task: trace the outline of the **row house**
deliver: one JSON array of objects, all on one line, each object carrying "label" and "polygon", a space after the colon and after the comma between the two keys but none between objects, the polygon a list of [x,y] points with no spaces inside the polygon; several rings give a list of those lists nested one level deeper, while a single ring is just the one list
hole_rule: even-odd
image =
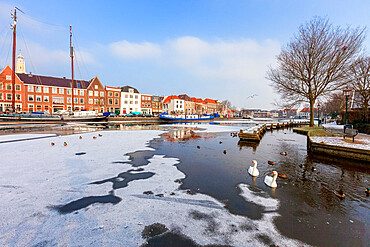
[{"label": "row house", "polygon": [[[98,78],[96,76],[94,79],[90,80],[90,83],[87,88],[88,100],[86,107],[87,110],[94,110],[100,112],[105,112],[106,110],[105,93],[105,89]],[[77,81],[77,88],[79,88],[79,85]]]},{"label": "row house", "polygon": [[153,113],[152,108],[152,95],[142,94],[141,95],[141,113],[144,114],[149,114],[151,115]]},{"label": "row house", "polygon": [[[56,112],[59,110],[72,110],[72,94],[71,81],[70,79],[36,75],[20,73],[16,74],[24,84],[24,104],[23,111],[44,111],[52,113]],[[86,109],[86,90],[90,83],[87,81],[76,81],[78,87],[74,89],[73,101],[74,99],[74,109],[79,110]]]},{"label": "row house", "polygon": [[220,114],[221,115],[226,115],[228,113],[227,108],[227,106],[223,104],[222,104],[220,100],[215,101],[217,102],[216,108],[216,112]]},{"label": "row house", "polygon": [[137,89],[127,85],[128,86],[121,87],[121,114],[127,114],[131,113],[140,114],[141,112],[141,95]]},{"label": "row house", "polygon": [[184,110],[185,114],[195,114],[196,112],[196,104],[188,95],[184,94],[182,95],[178,95],[179,98],[183,100],[184,100]]},{"label": "row house", "polygon": [[[303,108],[303,109],[299,111],[298,116],[301,118],[310,118],[310,108]],[[315,108],[313,109],[314,111],[314,117],[317,117],[318,109],[319,108]]]},{"label": "row house", "polygon": [[207,104],[201,99],[200,98],[198,99],[194,97],[192,97],[193,102],[195,102],[195,108],[196,114],[206,114],[207,112]]},{"label": "row house", "polygon": [[152,96],[152,114],[157,115],[161,114],[163,111],[163,103],[164,97],[158,96]]},{"label": "row house", "polygon": [[185,113],[184,109],[185,103],[184,105],[185,100],[179,98],[178,96],[174,95],[172,96],[168,96],[164,99],[163,104],[163,111],[169,114],[183,114]]},{"label": "row house", "polygon": [[217,112],[217,101],[215,100],[210,99],[206,98],[204,101],[207,105],[207,113],[209,114],[213,114]]},{"label": "row house", "polygon": [[281,110],[279,113],[279,117],[282,118],[293,118],[297,116],[298,116],[298,111],[299,113],[298,109],[283,109],[285,110]]},{"label": "row house", "polygon": [[[0,76],[0,112],[11,111],[12,111],[13,90],[12,81],[12,69],[8,66],[7,66],[1,71]],[[24,89],[24,85],[22,81],[16,76],[15,79],[15,107],[17,111],[22,111],[23,109]]]},{"label": "row house", "polygon": [[105,87],[106,99],[106,105],[107,111],[112,113],[119,114],[120,114],[121,110],[121,103],[120,105],[121,99],[121,88],[117,87],[111,87],[107,86]]}]

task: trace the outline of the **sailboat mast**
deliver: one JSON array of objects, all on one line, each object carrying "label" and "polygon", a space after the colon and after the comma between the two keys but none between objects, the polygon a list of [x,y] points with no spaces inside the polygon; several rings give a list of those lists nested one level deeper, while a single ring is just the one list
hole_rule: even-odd
[{"label": "sailboat mast", "polygon": [[70,51],[71,63],[72,81],[71,85],[72,89],[72,111],[74,111],[74,73],[73,58],[73,54],[72,37],[72,28],[70,25]]},{"label": "sailboat mast", "polygon": [[17,19],[16,14],[16,8],[14,8],[14,13],[12,17],[13,17],[14,22],[12,27],[13,29],[13,46],[12,63],[12,111],[15,112],[15,69],[16,71],[15,64],[16,46],[16,23]]}]

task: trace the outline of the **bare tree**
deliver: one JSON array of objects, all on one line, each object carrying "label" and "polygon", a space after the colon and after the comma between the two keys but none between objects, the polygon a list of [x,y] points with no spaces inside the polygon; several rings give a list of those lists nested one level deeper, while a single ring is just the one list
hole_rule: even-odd
[{"label": "bare tree", "polygon": [[368,123],[368,111],[370,99],[370,57],[361,56],[352,63],[348,73],[351,84],[353,88],[360,97],[357,98],[358,100],[357,104],[361,106],[363,111],[363,120]]},{"label": "bare tree", "polygon": [[224,100],[220,103],[224,105],[229,109],[233,108],[232,107],[232,105],[230,101],[228,100]]},{"label": "bare tree", "polygon": [[305,102],[310,104],[310,126],[314,126],[314,108],[316,100],[320,97],[326,94],[336,90],[346,84],[346,71],[352,61],[360,50],[365,37],[364,33],[365,29],[358,28],[354,29],[349,28],[343,29],[339,27],[334,27],[325,19],[318,17],[314,17],[311,21],[300,27],[298,32],[277,57],[278,68],[274,69],[270,67],[266,78],[272,81],[271,85],[282,98],[287,105],[297,105]]},{"label": "bare tree", "polygon": [[345,103],[344,102],[343,93],[341,92],[336,92],[331,94],[330,93],[330,98],[323,104],[322,111],[324,113],[331,116],[333,118],[337,118],[337,117],[344,107]]}]

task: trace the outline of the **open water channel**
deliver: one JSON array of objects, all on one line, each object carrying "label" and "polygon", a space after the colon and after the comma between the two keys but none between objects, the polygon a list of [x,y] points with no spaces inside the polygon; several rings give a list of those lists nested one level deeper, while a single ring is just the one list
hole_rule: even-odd
[{"label": "open water channel", "polygon": [[[189,129],[193,125],[167,126],[124,126],[110,126],[111,129],[164,129],[168,131],[159,138],[154,139],[148,144],[154,151],[139,151],[128,154],[134,167],[145,167],[152,155],[163,155],[170,158],[177,158],[181,161],[175,166],[187,176],[182,179],[180,189],[186,190],[190,193],[206,194],[223,203],[228,211],[234,214],[254,220],[261,219],[269,211],[257,204],[243,199],[239,185],[244,184],[250,185],[255,192],[263,191],[273,198],[279,201],[278,216],[274,218],[274,224],[282,235],[311,245],[322,246],[369,246],[370,238],[370,198],[366,196],[365,190],[370,184],[370,173],[369,164],[356,161],[308,154],[306,148],[306,136],[296,134],[290,129],[274,130],[266,133],[260,143],[240,142],[238,137],[233,137],[230,132],[210,133],[205,132],[189,135]],[[190,238],[179,235],[166,233],[148,240],[145,246],[193,246]],[[274,190],[266,186],[263,182],[265,175],[271,175],[272,171],[285,174],[286,178],[277,178],[278,187]],[[252,160],[257,160],[260,174],[258,178],[253,178],[247,173]],[[271,240],[267,234],[261,234],[259,238],[261,243],[267,246],[275,246],[280,244]],[[341,189],[346,195],[345,199],[338,198],[334,192]],[[245,124],[232,125],[243,128],[250,126]],[[82,198],[79,209],[84,207]],[[273,161],[275,165],[270,165],[267,161]],[[280,155],[284,151],[288,155]]]}]

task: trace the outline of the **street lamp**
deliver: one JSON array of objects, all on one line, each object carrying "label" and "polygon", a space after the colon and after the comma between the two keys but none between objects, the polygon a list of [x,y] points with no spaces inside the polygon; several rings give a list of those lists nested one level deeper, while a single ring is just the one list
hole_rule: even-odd
[{"label": "street lamp", "polygon": [[318,110],[318,126],[320,126],[320,104],[319,103],[317,104]]},{"label": "street lamp", "polygon": [[344,120],[346,121],[344,121],[347,126],[348,122],[348,97],[350,96],[352,89],[347,86],[343,91],[344,94],[346,98],[346,107],[345,118]]}]

